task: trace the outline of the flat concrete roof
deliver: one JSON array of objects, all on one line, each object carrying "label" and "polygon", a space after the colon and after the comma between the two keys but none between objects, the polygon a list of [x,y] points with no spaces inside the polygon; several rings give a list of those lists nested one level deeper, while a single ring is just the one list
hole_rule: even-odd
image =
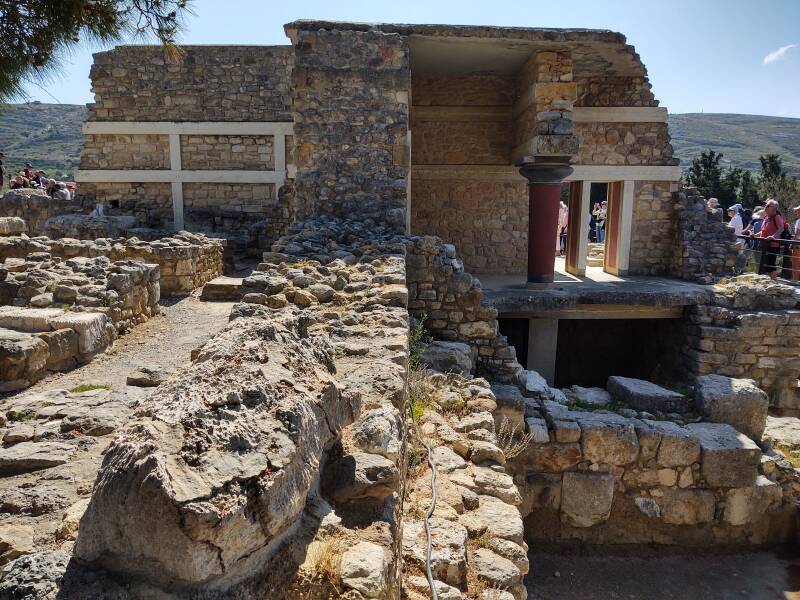
[{"label": "flat concrete roof", "polygon": [[616,318],[620,319],[641,318],[679,318],[685,307],[710,302],[712,294],[711,287],[666,277],[625,276],[619,277],[604,273],[600,267],[587,267],[587,277],[580,278],[561,272],[556,272],[556,280],[552,286],[540,289],[531,289],[526,286],[523,276],[477,276],[482,285],[484,302],[497,309],[501,317],[595,318]]},{"label": "flat concrete roof", "polygon": [[627,44],[624,34],[608,30],[571,28],[565,29],[465,25],[363,23],[317,20],[298,20],[284,26],[288,36],[294,40],[299,30],[380,31],[409,37],[412,73],[438,75],[474,75],[483,74],[510,75],[516,73],[535,49],[568,50],[572,52],[576,75],[646,76],[646,70],[633,46]]}]

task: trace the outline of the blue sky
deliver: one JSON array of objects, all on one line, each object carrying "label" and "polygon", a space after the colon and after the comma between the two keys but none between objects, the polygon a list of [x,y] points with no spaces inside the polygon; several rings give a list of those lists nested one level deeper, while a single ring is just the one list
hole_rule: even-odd
[{"label": "blue sky", "polygon": [[[472,1],[408,0],[400,2],[329,0],[278,1],[264,0],[194,0],[194,16],[189,17],[182,42],[196,44],[288,44],[282,24],[301,18],[380,22],[478,24],[541,27],[578,27],[611,29],[624,33],[645,61],[657,99],[672,112],[722,112],[760,114],[800,118],[800,0],[606,0],[516,1],[512,0]],[[92,52],[102,49],[85,45],[65,59],[62,71],[42,87],[27,85],[28,98],[45,102],[84,103],[93,101],[88,76]],[[778,52],[776,57],[765,64],[765,56]]]}]

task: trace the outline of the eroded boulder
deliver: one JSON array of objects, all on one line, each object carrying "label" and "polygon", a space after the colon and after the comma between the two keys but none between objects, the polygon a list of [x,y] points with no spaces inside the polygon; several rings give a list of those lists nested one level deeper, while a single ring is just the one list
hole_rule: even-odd
[{"label": "eroded boulder", "polygon": [[729,424],[755,441],[760,441],[766,425],[769,402],[767,394],[759,388],[753,380],[732,378],[713,374],[699,377],[696,382],[695,399],[699,410],[712,421]]},{"label": "eroded boulder", "polygon": [[74,552],[80,560],[128,575],[141,575],[154,585],[189,588],[201,584],[234,582],[247,575],[255,575],[268,561],[279,538],[290,533],[300,517],[326,447],[332,443],[343,425],[351,423],[357,410],[357,398],[342,393],[333,375],[332,347],[324,335],[310,336],[302,318],[286,316],[272,320],[237,318],[221,334],[205,345],[187,371],[165,382],[142,403],[143,420],[124,429],[106,453],[88,508],[82,519]]}]

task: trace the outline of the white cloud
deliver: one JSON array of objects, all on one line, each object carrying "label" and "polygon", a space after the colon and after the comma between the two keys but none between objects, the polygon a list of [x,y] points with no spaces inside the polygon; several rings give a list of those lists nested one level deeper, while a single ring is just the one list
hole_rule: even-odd
[{"label": "white cloud", "polygon": [[788,44],[790,45],[783,46],[772,52],[766,55],[763,60],[763,64],[765,65],[784,59],[789,51],[793,49],[798,47],[798,44]]}]

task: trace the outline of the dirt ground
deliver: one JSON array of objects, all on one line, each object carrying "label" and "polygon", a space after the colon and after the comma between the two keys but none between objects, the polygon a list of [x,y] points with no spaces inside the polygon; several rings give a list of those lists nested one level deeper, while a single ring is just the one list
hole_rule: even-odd
[{"label": "dirt ground", "polygon": [[536,548],[529,555],[531,569],[526,581],[529,591],[529,600],[800,600],[800,553],[796,550],[737,552],[733,553],[715,552],[677,553],[668,549],[627,548],[623,551],[595,548]]},{"label": "dirt ground", "polygon": [[200,302],[196,295],[179,298],[166,298],[161,300],[161,314],[135,327],[128,333],[119,337],[110,352],[97,357],[87,365],[66,373],[52,373],[25,391],[38,392],[61,388],[70,389],[81,384],[107,384],[115,391],[125,390],[127,376],[138,368],[145,366],[162,370],[168,373],[190,363],[190,351],[201,345],[226,325],[233,302]]}]

